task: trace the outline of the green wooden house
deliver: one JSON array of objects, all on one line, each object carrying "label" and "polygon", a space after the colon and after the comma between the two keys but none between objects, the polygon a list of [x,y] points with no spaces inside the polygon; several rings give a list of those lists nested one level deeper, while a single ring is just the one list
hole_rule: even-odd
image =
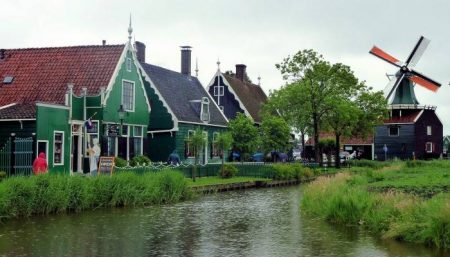
[{"label": "green wooden house", "polygon": [[[45,152],[50,172],[59,172],[68,173],[89,171],[87,148],[93,144],[94,138],[98,138],[101,145],[102,156],[119,156],[125,160],[144,153],[143,141],[147,136],[146,132],[149,122],[150,105],[143,84],[136,53],[131,43],[131,28],[128,43],[120,45],[97,45],[83,46],[0,50],[0,133],[0,169],[6,170],[12,174],[19,173],[18,166],[23,166],[25,171],[31,172],[31,163],[37,153]],[[21,156],[11,153],[11,148],[21,147],[29,154]],[[29,142],[33,141],[24,148],[23,141]]]},{"label": "green wooden house", "polygon": [[148,142],[147,144],[148,154],[152,161],[167,161],[169,155],[175,150],[179,155],[182,161],[192,162],[194,160],[192,146],[186,141],[196,128],[201,128],[207,141],[201,154],[201,163],[205,164],[208,163],[220,162],[219,152],[215,144],[216,139],[220,133],[226,131],[228,121],[202,85],[196,77],[191,75],[191,47],[182,47],[181,56],[182,61],[181,66],[181,72],[172,71],[155,65],[149,64],[145,62],[145,45],[140,42],[136,42],[137,55],[140,62],[140,68],[142,72],[144,85],[151,104],[152,110],[150,117],[151,123],[148,128]]}]

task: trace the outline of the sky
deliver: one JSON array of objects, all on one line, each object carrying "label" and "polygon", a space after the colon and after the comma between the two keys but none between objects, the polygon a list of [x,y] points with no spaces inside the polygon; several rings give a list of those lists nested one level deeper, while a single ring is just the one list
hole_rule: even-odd
[{"label": "sky", "polygon": [[252,82],[257,82],[257,76],[261,76],[261,85],[266,94],[284,84],[279,71],[275,68],[275,64],[303,49],[313,49],[323,55],[325,59],[333,63],[340,62],[350,66],[360,80],[364,80],[375,90],[383,90],[389,81],[385,75],[397,72],[395,67],[367,53],[374,44],[401,60],[405,60],[421,35],[432,40],[415,69],[441,83],[441,88],[436,94],[418,86],[414,89],[421,105],[437,105],[437,113],[444,125],[444,134],[450,134],[450,57],[450,30],[446,29],[450,21],[450,2],[444,0],[424,1],[414,0],[380,1],[348,0],[307,1],[303,0],[225,0],[192,0],[188,1],[170,0],[123,1],[110,0],[106,1],[84,0],[71,1],[53,0],[42,1],[0,0],[2,14],[0,18],[0,49],[84,45],[100,45],[103,39],[109,44],[122,44],[127,41],[129,16],[132,15],[133,38],[146,44],[146,61],[178,72],[180,68],[180,45],[192,45],[192,70],[196,69],[194,60],[198,60],[200,82],[206,87],[217,70],[217,59],[222,71],[235,70],[235,64],[242,63],[247,65],[247,72]]}]

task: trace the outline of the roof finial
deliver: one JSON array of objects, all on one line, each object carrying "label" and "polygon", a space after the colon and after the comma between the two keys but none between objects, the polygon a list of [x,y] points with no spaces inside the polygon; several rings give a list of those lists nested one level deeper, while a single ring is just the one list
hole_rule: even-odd
[{"label": "roof finial", "polygon": [[131,43],[131,41],[132,36],[131,35],[133,31],[132,27],[131,16],[131,12],[130,14],[129,25],[128,30],[128,34],[129,34],[128,38]]},{"label": "roof finial", "polygon": [[258,79],[258,86],[261,86],[261,78],[259,75],[257,79]]},{"label": "roof finial", "polygon": [[198,70],[199,72],[198,65],[198,58],[196,58],[196,67],[195,71],[196,73],[196,77],[198,77]]},{"label": "roof finial", "polygon": [[218,57],[217,64],[219,72],[220,70],[220,65],[221,63]]}]

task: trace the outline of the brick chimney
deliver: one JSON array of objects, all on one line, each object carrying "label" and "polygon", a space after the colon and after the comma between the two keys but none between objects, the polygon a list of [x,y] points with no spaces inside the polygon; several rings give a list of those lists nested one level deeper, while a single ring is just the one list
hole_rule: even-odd
[{"label": "brick chimney", "polygon": [[145,53],[146,47],[144,43],[137,41],[135,42],[135,46],[137,53],[136,53],[138,61],[141,62],[145,63]]},{"label": "brick chimney", "polygon": [[236,78],[242,81],[244,81],[246,72],[246,65],[242,64],[236,64]]},{"label": "brick chimney", "polygon": [[0,60],[5,58],[5,49],[0,49]]},{"label": "brick chimney", "polygon": [[187,75],[191,75],[191,51],[192,47],[188,46],[181,46],[181,73]]}]

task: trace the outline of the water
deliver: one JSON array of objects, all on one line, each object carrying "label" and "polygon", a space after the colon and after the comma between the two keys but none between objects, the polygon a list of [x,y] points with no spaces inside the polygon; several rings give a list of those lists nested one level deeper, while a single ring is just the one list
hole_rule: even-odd
[{"label": "water", "polygon": [[225,193],[201,197],[195,200],[168,206],[128,209],[113,209],[90,211],[79,214],[57,215],[10,221],[0,226],[0,256],[315,256],[353,256],[357,257],[380,256],[409,256],[413,257],[446,256],[446,253],[416,245],[396,242],[391,240],[378,240],[363,231],[354,228],[331,225],[323,221],[304,215],[300,209],[299,204],[302,194],[300,186],[285,188],[250,190]]}]

